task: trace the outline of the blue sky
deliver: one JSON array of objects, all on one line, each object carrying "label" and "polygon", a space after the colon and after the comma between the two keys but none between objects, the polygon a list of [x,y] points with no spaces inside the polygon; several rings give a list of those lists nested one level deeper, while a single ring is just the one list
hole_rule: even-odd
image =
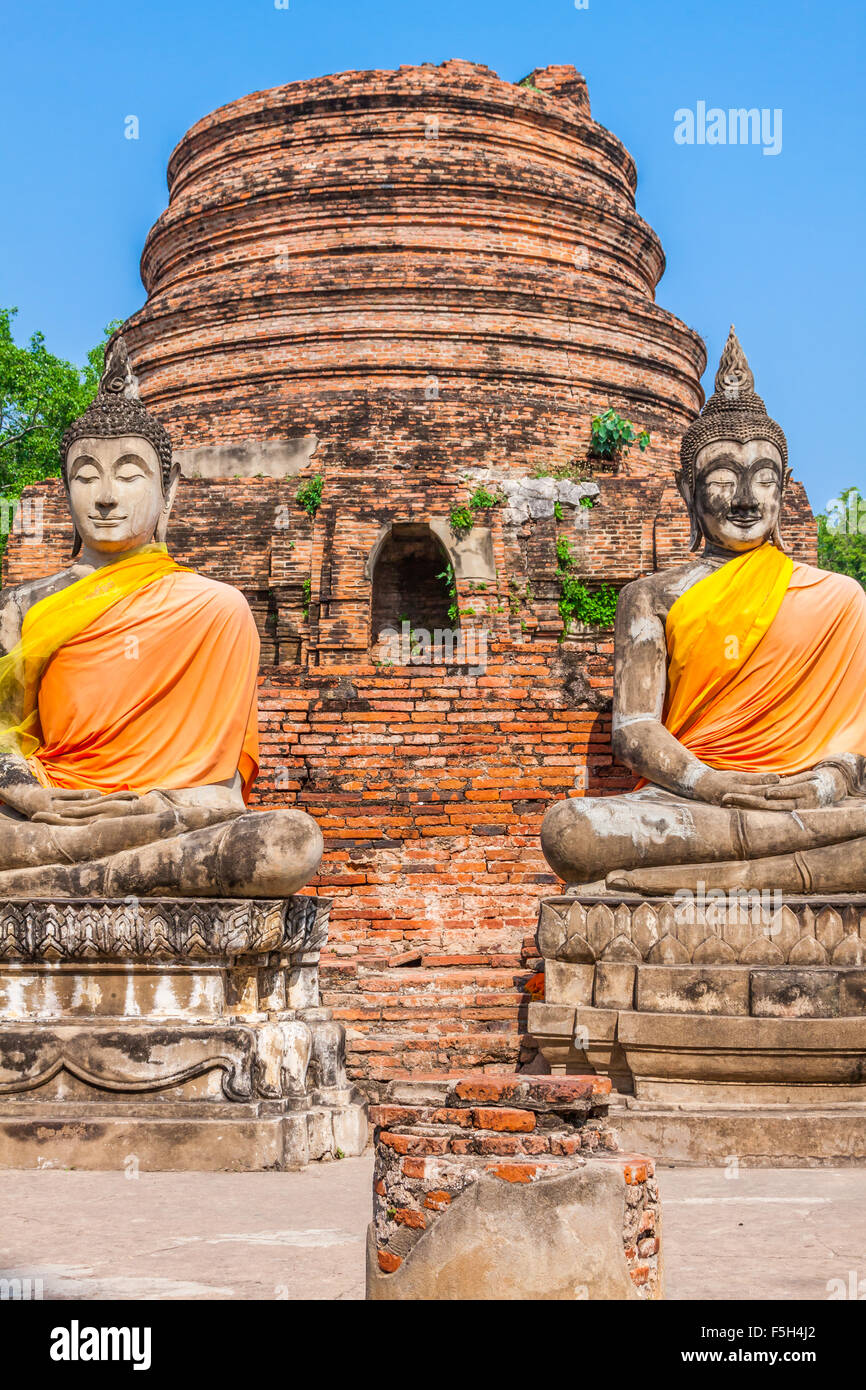
[{"label": "blue sky", "polygon": [[[638,209],[660,235],[669,261],[657,299],[705,336],[713,369],[731,321],[735,323],[769,408],[788,433],[792,463],[817,509],[849,483],[866,488],[860,405],[864,360],[864,188],[866,7],[861,0],[717,0],[590,0],[582,10],[571,0],[414,0],[289,0],[285,10],[270,0],[152,0],[142,3],[7,0],[0,112],[0,173],[4,207],[0,223],[0,304],[18,305],[17,336],[42,328],[53,351],[79,362],[111,318],[124,318],[144,301],[137,265],[147,231],[166,204],[165,169],[169,153],[188,127],[213,108],[254,90],[330,72],[461,57],[484,63],[512,81],[539,65],[573,62],[588,78],[594,117],[622,138],[638,162]],[[758,146],[677,145],[673,113],[701,102],[710,107],[756,107],[782,111],[782,153],[767,157]],[[140,140],[124,139],[124,119],[132,113],[140,119]]]}]

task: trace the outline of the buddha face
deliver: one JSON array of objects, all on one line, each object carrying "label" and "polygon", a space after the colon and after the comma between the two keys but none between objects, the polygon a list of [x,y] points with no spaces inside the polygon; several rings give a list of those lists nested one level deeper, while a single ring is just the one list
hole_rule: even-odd
[{"label": "buddha face", "polygon": [[164,531],[177,480],[172,478],[167,495],[163,491],[161,466],[157,452],[151,443],[139,436],[128,435],[114,438],[81,438],[70,447],[66,462],[69,503],[75,525],[82,542],[84,556],[104,554],[115,555],[164,537]]},{"label": "buddha face", "polygon": [[727,551],[744,552],[757,548],[776,533],[780,516],[784,473],[783,461],[775,444],[761,440],[743,442],[718,440],[706,444],[698,454],[696,462],[696,484],[693,504],[698,523],[706,541]]}]

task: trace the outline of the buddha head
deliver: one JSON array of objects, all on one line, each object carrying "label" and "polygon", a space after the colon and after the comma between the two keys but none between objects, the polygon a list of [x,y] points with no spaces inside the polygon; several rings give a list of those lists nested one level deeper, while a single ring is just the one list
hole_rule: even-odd
[{"label": "buddha head", "polygon": [[96,398],[85,413],[68,428],[61,442],[61,469],[75,529],[73,557],[84,547],[85,552],[118,555],[154,541],[164,541],[180,474],[180,466],[172,461],[172,443],[165,429],[148,413],[141,402],[122,337],[113,342]]},{"label": "buddha head", "polygon": [[681,444],[681,467],[675,479],[687,506],[691,523],[691,551],[697,551],[705,543],[736,554],[751,550],[769,541],[781,549],[780,518],[783,494],[791,473],[787,461],[787,442],[781,427],[769,417],[763,401],[754,391],[754,378],[732,325],[715,379],[715,390],[699,418],[687,429]]}]

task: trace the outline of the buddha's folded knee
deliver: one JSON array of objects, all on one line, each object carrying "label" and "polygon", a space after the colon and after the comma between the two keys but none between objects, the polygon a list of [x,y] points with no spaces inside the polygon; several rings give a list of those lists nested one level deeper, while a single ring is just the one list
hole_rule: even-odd
[{"label": "buddha's folded knee", "polygon": [[595,798],[570,798],[555,803],[545,814],[541,828],[541,844],[546,860],[561,878],[573,882],[589,880],[596,876],[598,869],[597,837],[593,823],[593,813],[596,803]]},{"label": "buddha's folded knee", "polygon": [[219,874],[223,892],[229,896],[250,896],[278,897],[293,894],[314,875],[319,865],[324,847],[322,835],[317,823],[305,813],[297,810],[252,811],[234,820],[227,828],[221,841],[219,857]]}]

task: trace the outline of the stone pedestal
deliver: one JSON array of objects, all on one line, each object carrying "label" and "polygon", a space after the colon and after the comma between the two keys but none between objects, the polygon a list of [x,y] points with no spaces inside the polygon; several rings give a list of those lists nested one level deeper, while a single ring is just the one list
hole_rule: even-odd
[{"label": "stone pedestal", "polygon": [[593,1071],[610,1078],[614,1087],[612,1113],[626,1142],[678,1162],[724,1162],[733,1156],[750,1164],[846,1164],[866,1161],[866,898],[720,894],[690,901],[608,894],[603,897],[555,897],[541,903],[537,941],[545,965],[545,1001],[530,1005],[529,1026],[554,1074]]},{"label": "stone pedestal", "polygon": [[0,1167],[139,1168],[146,1170],[278,1170],[301,1167],[312,1159],[362,1153],[369,1135],[365,1100],[346,1080],[343,1028],[318,1001],[318,960],[328,929],[329,900],[297,896],[286,900],[159,899],[6,901],[0,904]]}]

